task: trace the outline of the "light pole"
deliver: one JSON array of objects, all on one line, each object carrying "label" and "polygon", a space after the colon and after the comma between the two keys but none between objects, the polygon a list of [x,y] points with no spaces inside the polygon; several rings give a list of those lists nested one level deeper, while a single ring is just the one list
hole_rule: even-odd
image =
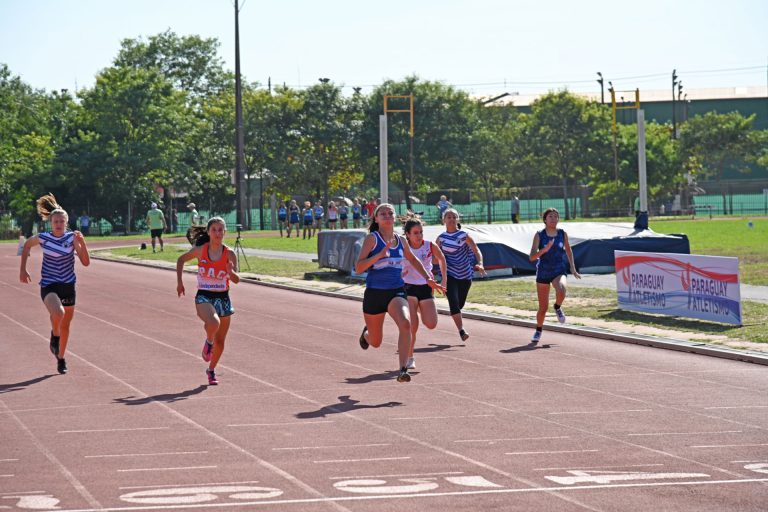
[{"label": "light pole", "polygon": [[235,11],[235,80],[236,124],[236,167],[235,171],[236,203],[236,222],[241,225],[247,224],[246,229],[250,229],[250,225],[245,214],[246,203],[245,198],[245,185],[244,142],[242,108],[242,99],[240,65],[239,30],[239,0],[234,3]]},{"label": "light pole", "polygon": [[672,138],[675,139],[677,138],[676,125],[676,119],[675,98],[675,94],[676,86],[678,82],[677,80],[676,69],[672,72],[672,127],[673,129],[672,134]]},{"label": "light pole", "polygon": [[597,74],[600,78],[596,81],[600,84],[601,90],[601,104],[604,104],[604,79],[601,72],[597,72]]}]

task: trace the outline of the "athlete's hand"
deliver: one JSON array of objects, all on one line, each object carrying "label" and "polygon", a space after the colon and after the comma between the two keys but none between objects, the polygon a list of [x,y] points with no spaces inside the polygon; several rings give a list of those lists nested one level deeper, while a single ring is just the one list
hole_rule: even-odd
[{"label": "athlete's hand", "polygon": [[20,282],[26,284],[31,282],[31,277],[27,270],[25,269],[20,271]]},{"label": "athlete's hand", "polygon": [[446,292],[446,290],[444,286],[434,280],[434,278],[432,278],[427,280],[427,284],[434,290],[436,290],[440,292],[443,296]]},{"label": "athlete's hand", "polygon": [[481,264],[477,264],[474,266],[474,270],[480,273],[481,277],[487,277],[487,273],[484,268],[485,267]]},{"label": "athlete's hand", "polygon": [[581,279],[581,274],[579,272],[573,271],[572,274],[575,278],[580,279]]},{"label": "athlete's hand", "polygon": [[183,283],[178,283],[177,286],[177,291],[178,297],[185,295],[185,289]]},{"label": "athlete's hand", "polygon": [[554,245],[555,239],[551,239],[542,250],[544,253],[549,251],[552,247]]},{"label": "athlete's hand", "polygon": [[77,241],[81,243],[84,242],[84,237],[81,231],[77,230],[76,230],[72,233],[74,233],[74,237],[76,240]]}]

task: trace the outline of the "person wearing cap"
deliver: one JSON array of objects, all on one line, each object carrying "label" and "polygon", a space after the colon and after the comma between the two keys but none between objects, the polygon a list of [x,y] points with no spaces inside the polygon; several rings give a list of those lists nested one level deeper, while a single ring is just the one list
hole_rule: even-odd
[{"label": "person wearing cap", "polygon": [[146,222],[150,230],[153,253],[156,252],[156,238],[159,240],[161,253],[164,250],[163,243],[162,234],[166,227],[167,226],[164,214],[158,207],[157,203],[153,202],[151,204],[151,208],[147,213],[146,218]]},{"label": "person wearing cap", "polygon": [[196,209],[196,203],[191,202],[186,206],[190,211],[190,226],[187,232],[186,237],[191,245],[194,245],[193,240],[193,234],[194,228],[200,226],[202,223],[202,218]]}]

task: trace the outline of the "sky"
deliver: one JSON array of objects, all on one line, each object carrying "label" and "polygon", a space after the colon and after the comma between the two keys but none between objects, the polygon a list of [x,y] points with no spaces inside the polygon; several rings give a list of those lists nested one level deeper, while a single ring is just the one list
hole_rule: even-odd
[{"label": "sky", "polygon": [[[476,95],[535,94],[566,88],[574,92],[599,92],[598,71],[619,90],[671,89],[671,73],[675,69],[686,90],[698,88],[768,86],[768,0],[669,0],[624,1],[586,0],[391,0],[380,2],[366,0],[240,0],[241,66],[243,77],[249,81],[303,87],[318,83],[318,78],[329,78],[351,95],[353,86],[367,92],[387,79],[398,80],[414,74],[424,80],[439,81]],[[219,55],[228,69],[234,70],[234,0],[0,0],[0,61],[34,89],[56,90],[92,87],[99,71],[111,65],[124,39],[145,38],[170,30],[179,35],[196,35],[220,41]]]}]

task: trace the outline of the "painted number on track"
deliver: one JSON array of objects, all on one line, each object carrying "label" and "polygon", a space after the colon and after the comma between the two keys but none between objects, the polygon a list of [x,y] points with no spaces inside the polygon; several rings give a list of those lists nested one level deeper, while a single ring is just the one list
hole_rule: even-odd
[{"label": "painted number on track", "polygon": [[273,498],[282,495],[283,491],[275,488],[252,486],[218,485],[220,486],[206,486],[178,488],[157,489],[127,493],[120,496],[121,500],[132,503],[158,505],[176,505],[201,503],[213,501],[223,495],[227,498],[237,500],[257,500]]}]

